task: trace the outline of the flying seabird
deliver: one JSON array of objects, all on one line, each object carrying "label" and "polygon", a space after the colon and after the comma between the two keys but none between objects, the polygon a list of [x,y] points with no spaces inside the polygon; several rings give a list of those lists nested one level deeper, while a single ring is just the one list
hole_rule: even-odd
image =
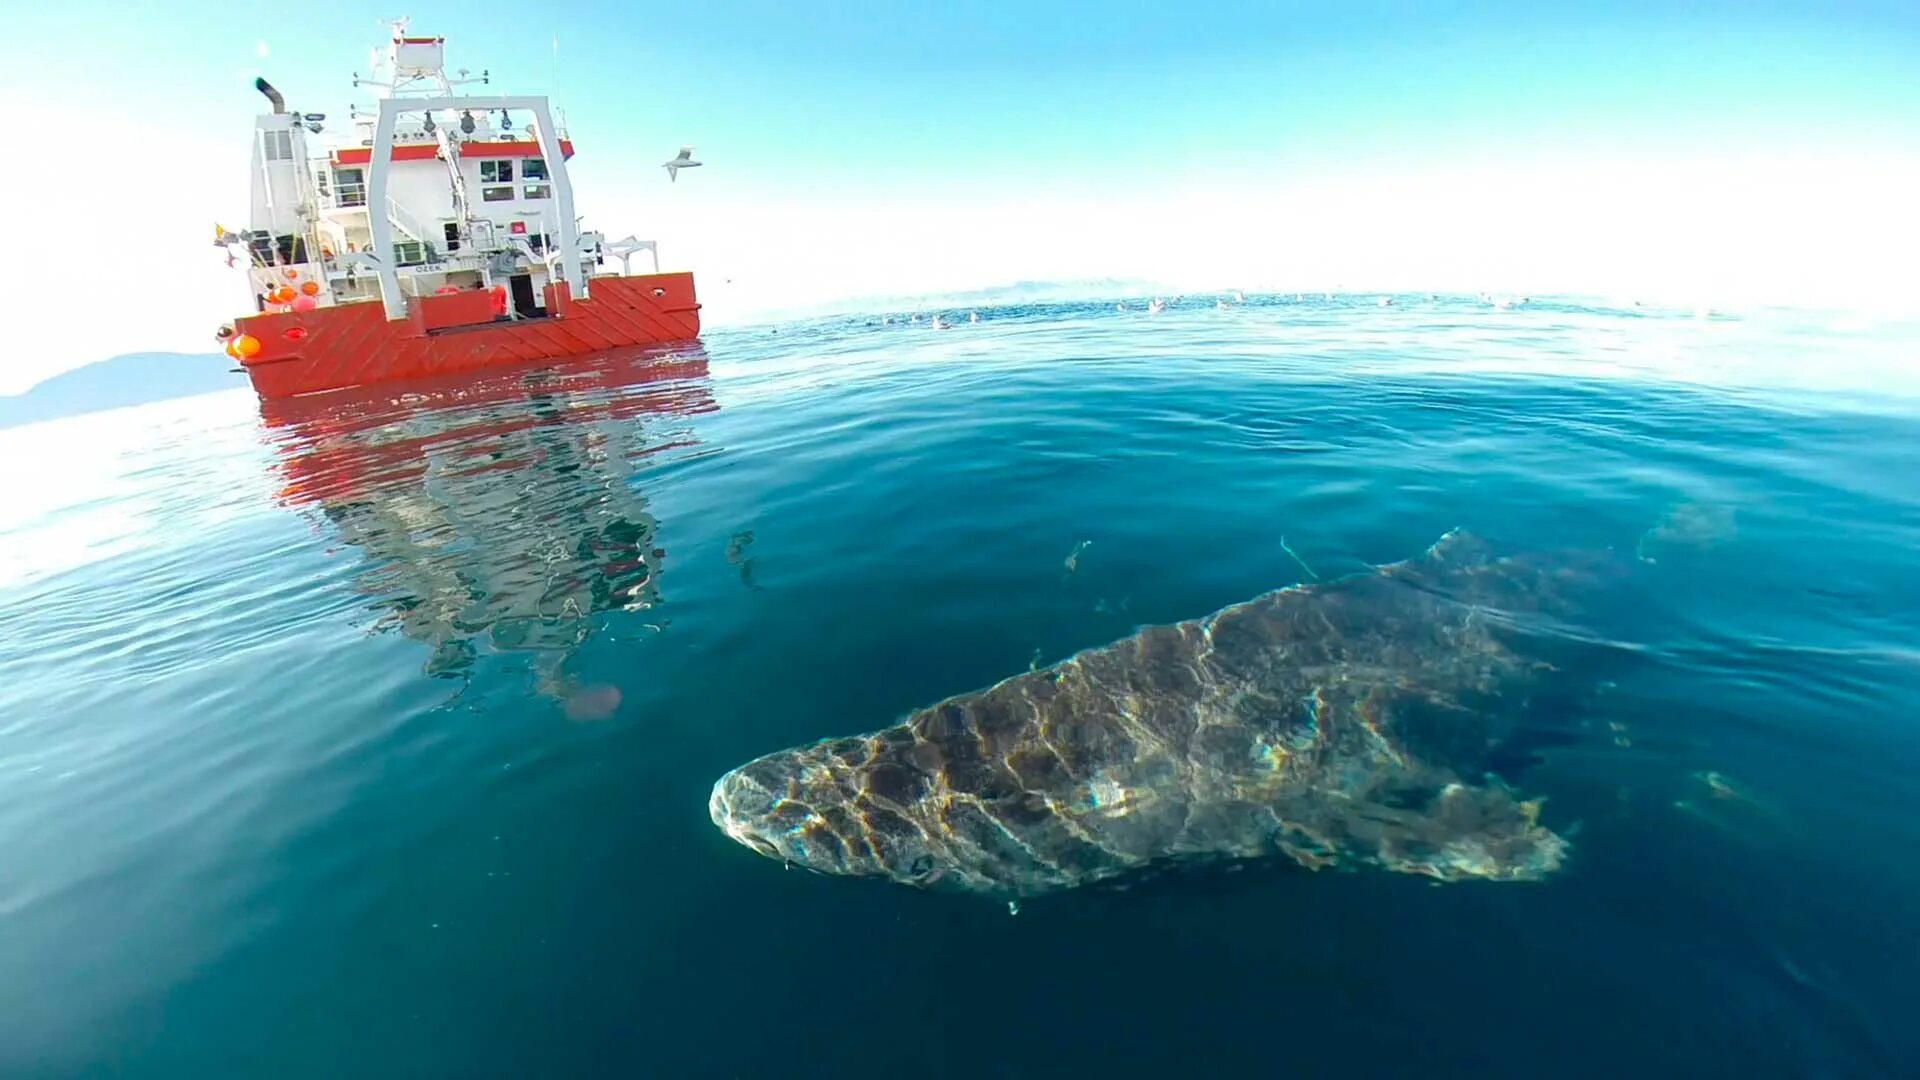
[{"label": "flying seabird", "polygon": [[690,146],[683,146],[675,158],[662,165],[669,173],[670,181],[677,181],[677,173],[680,169],[698,167],[704,163],[692,159],[694,147]]}]

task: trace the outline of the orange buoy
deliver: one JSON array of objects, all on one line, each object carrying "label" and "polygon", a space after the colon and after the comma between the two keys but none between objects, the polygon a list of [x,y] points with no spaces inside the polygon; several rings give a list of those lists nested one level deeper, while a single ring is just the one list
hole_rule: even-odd
[{"label": "orange buoy", "polygon": [[290,281],[297,280],[299,275],[298,270],[291,268],[287,268],[283,270],[284,276]]},{"label": "orange buoy", "polygon": [[295,295],[294,290],[287,286],[279,286],[271,292],[270,297],[274,302],[283,304],[291,302]]},{"label": "orange buoy", "polygon": [[320,290],[318,283],[313,281],[302,282],[298,290],[305,295],[310,297],[317,296]]},{"label": "orange buoy", "polygon": [[258,355],[262,348],[261,341],[249,334],[240,334],[229,344],[240,359],[251,358]]},{"label": "orange buoy", "polygon": [[241,358],[236,348],[235,340],[228,340],[224,347],[225,354],[236,360]]}]

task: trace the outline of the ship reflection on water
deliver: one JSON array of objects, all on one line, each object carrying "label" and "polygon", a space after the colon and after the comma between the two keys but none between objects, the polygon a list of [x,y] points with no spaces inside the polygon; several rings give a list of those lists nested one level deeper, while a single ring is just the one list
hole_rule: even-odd
[{"label": "ship reflection on water", "polygon": [[577,686],[565,662],[594,631],[597,614],[610,610],[644,611],[658,604],[665,551],[635,475],[657,455],[696,446],[692,417],[715,409],[704,352],[625,351],[557,368],[529,369],[442,382],[425,382],[261,403],[265,428],[277,445],[284,503],[309,512],[367,562],[354,581],[375,613],[377,630],[395,630],[428,646],[427,674],[463,678],[484,651],[530,654],[540,689],[585,718],[611,711],[619,702],[611,688]]}]

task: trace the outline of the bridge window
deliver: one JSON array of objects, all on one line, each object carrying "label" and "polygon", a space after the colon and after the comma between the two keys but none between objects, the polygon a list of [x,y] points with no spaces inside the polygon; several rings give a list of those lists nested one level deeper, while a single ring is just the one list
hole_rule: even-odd
[{"label": "bridge window", "polygon": [[395,264],[400,267],[423,265],[430,261],[431,250],[426,244],[416,241],[396,241],[393,245]]},{"label": "bridge window", "polygon": [[479,162],[483,200],[488,202],[511,201],[515,198],[515,190],[512,184],[514,177],[514,162],[510,159],[490,159]]},{"label": "bridge window", "polygon": [[530,181],[549,179],[543,158],[533,157],[525,160],[522,167],[522,179]]},{"label": "bridge window", "polygon": [[549,184],[541,183],[539,184],[528,184],[524,186],[523,196],[528,199],[546,199],[551,197],[551,188]]},{"label": "bridge window", "polygon": [[364,172],[361,168],[337,168],[332,171],[336,193],[335,205],[339,207],[357,207],[366,205],[366,188]]}]

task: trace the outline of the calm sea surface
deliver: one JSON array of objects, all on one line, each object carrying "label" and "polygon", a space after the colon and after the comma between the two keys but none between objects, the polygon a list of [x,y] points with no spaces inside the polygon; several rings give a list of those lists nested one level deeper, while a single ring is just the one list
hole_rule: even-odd
[{"label": "calm sea surface", "polygon": [[[1916,1076],[1920,1062],[1920,335],[1915,328],[1774,313],[1728,316],[1536,302],[1507,312],[1463,299],[1285,298],[1217,308],[1192,297],[1158,317],[1103,305],[989,308],[943,332],[901,314],[712,333],[700,348],[266,406],[245,390],[0,431],[0,1076],[1127,1076]],[[1216,867],[1005,905],[794,871],[729,841],[707,819],[714,778],[759,753],[887,725],[910,710],[1159,623],[1198,616],[1277,587],[1410,557],[1458,525],[1516,553],[1611,548],[1631,570],[1605,611],[1557,630],[1555,692],[1528,710],[1543,747],[1518,779],[1573,844],[1565,869],[1542,883],[1437,885],[1403,874]]]}]

